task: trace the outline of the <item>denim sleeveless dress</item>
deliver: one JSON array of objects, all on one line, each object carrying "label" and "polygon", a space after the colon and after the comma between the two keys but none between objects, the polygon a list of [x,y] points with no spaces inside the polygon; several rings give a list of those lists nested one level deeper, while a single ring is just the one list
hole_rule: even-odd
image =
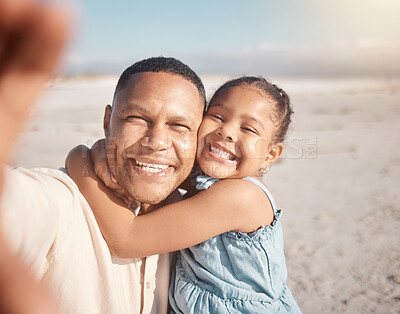
[{"label": "denim sleeveless dress", "polygon": [[[264,226],[252,233],[244,233],[231,231],[221,234],[195,246],[179,251],[176,258],[176,265],[172,274],[169,295],[171,313],[213,313],[217,314],[228,313],[301,313],[300,309],[286,284],[287,272],[283,247],[283,236],[281,224],[281,210],[277,210],[275,203],[270,193],[262,183],[252,177],[246,177],[245,179],[254,183],[262,189],[268,197],[274,210],[275,217],[272,225]],[[207,176],[198,176],[196,189],[206,189],[218,180]]]}]

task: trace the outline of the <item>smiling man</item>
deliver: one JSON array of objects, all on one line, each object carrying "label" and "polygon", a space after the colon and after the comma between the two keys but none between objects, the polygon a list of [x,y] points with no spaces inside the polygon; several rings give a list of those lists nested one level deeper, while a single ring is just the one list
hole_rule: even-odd
[{"label": "smiling man", "polygon": [[[0,211],[0,221],[9,246],[29,267],[36,277],[49,287],[62,313],[105,313],[166,313],[168,306],[168,292],[170,265],[170,256],[165,254],[139,259],[119,259],[112,257],[89,206],[73,181],[64,171],[51,169],[6,169],[4,176],[4,190]],[[141,212],[155,210],[187,177],[194,163],[197,131],[201,122],[205,101],[205,91],[200,79],[188,66],[173,58],[158,57],[140,61],[125,70],[117,85],[112,106],[106,106],[104,122],[108,161],[114,177],[129,195],[141,203]]]},{"label": "smiling man", "polygon": [[104,125],[106,140],[108,162],[114,176],[125,191],[135,199],[142,202],[142,212],[147,211],[149,206],[160,203],[182,183],[191,171],[194,162],[197,139],[197,131],[201,122],[205,99],[204,89],[199,79],[193,73],[187,72],[186,76],[176,73],[181,66],[183,71],[183,65],[174,59],[152,58],[140,62],[127,69],[121,76],[116,88],[112,107],[107,105],[105,114]]}]

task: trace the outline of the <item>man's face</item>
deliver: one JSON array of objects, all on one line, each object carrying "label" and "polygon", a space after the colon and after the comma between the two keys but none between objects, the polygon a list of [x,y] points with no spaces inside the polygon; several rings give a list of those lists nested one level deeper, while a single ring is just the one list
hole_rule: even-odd
[{"label": "man's face", "polygon": [[104,125],[107,142],[107,157],[112,172],[121,186],[135,199],[146,204],[157,204],[163,200],[184,181],[190,172],[194,162],[197,142],[197,132],[201,121],[204,101],[201,97],[195,85],[182,77],[162,72],[145,72],[132,75],[125,88],[121,90],[115,95],[112,109],[108,106],[105,114]]}]

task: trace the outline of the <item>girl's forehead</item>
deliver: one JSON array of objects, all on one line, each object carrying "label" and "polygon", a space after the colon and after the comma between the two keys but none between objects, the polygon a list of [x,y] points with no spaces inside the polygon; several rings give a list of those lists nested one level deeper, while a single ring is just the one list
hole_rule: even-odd
[{"label": "girl's forehead", "polygon": [[213,98],[208,107],[208,109],[218,107],[225,109],[240,109],[249,111],[250,114],[252,110],[253,111],[257,111],[259,113],[263,112],[270,118],[270,113],[274,107],[274,100],[270,97],[265,92],[254,86],[244,85],[238,85],[240,86],[229,87],[222,90]]}]

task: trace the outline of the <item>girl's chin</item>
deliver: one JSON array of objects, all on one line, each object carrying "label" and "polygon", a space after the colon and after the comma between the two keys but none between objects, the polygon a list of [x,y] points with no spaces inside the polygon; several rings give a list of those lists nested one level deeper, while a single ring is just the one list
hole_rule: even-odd
[{"label": "girl's chin", "polygon": [[201,167],[204,173],[211,177],[218,179],[222,179],[230,177],[233,175],[232,170],[225,167],[214,167],[210,166],[208,167]]},{"label": "girl's chin", "polygon": [[222,159],[210,158],[209,154],[198,161],[198,164],[204,173],[213,178],[220,179],[228,178],[235,174],[237,167],[237,161],[229,161]]}]

